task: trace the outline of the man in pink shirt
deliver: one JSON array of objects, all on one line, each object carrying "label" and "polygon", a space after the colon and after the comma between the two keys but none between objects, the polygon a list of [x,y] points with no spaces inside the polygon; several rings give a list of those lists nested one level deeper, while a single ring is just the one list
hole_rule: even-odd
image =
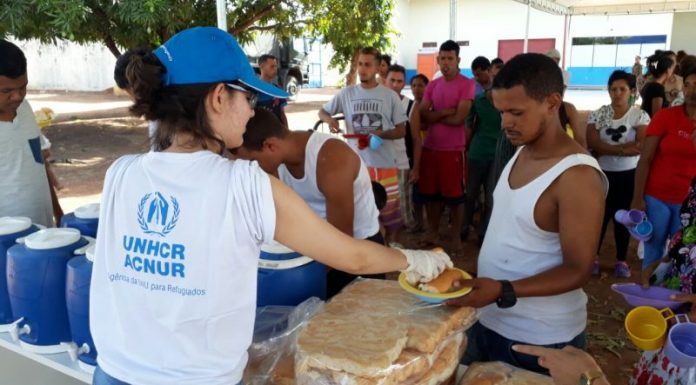
[{"label": "man in pink shirt", "polygon": [[443,76],[436,79],[428,84],[420,108],[421,116],[429,125],[428,133],[425,140],[421,157],[419,191],[428,201],[427,207],[429,226],[428,242],[438,244],[439,225],[444,205],[450,206],[452,215],[451,228],[452,252],[460,252],[462,247],[459,234],[462,226],[464,210],[464,155],[466,140],[465,123],[475,95],[475,82],[459,73],[459,45],[451,39],[441,44],[437,60]]}]

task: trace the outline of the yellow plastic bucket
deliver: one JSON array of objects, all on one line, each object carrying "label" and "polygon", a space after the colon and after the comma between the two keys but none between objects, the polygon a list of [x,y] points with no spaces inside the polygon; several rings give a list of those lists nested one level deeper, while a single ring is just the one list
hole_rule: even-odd
[{"label": "yellow plastic bucket", "polygon": [[635,308],[628,313],[625,320],[625,328],[631,340],[639,349],[647,351],[652,350],[656,350],[662,347],[665,341],[668,329],[667,320],[674,318],[674,314],[668,307],[660,310],[651,307],[643,306]]}]

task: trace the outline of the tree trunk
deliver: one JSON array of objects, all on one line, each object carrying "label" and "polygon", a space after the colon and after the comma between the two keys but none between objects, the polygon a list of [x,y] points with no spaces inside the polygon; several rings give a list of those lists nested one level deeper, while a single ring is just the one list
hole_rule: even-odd
[{"label": "tree trunk", "polygon": [[110,51],[116,58],[120,57],[121,53],[112,37],[108,35],[104,38],[104,42],[106,46]]},{"label": "tree trunk", "polygon": [[348,73],[345,78],[347,87],[348,86],[355,85],[356,83],[356,79],[358,63],[359,53],[360,49],[355,49],[353,53],[353,56],[351,62],[350,69]]}]

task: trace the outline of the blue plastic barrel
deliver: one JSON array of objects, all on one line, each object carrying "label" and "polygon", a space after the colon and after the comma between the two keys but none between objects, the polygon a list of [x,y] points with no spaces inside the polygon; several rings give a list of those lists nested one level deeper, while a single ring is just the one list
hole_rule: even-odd
[{"label": "blue plastic barrel", "polygon": [[66,299],[68,315],[72,340],[76,345],[78,352],[77,356],[80,361],[91,366],[95,366],[97,354],[91,334],[89,324],[89,297],[92,268],[94,257],[94,246],[90,246],[87,250],[85,256],[77,256],[69,260],[67,267]]},{"label": "blue plastic barrel", "polygon": [[296,306],[311,297],[326,298],[326,270],[325,266],[278,243],[262,245],[258,271],[257,296],[257,306]]},{"label": "blue plastic barrel", "polygon": [[98,226],[100,205],[97,203],[90,204],[79,207],[72,213],[64,215],[61,220],[61,227],[78,229],[83,236],[96,237]]},{"label": "blue plastic barrel", "polygon": [[7,276],[6,272],[7,250],[15,244],[17,239],[28,235],[38,230],[38,227],[32,224],[31,219],[26,217],[2,217],[0,220],[0,327],[5,328],[17,319],[13,316],[7,286]]},{"label": "blue plastic barrel", "polygon": [[20,343],[26,349],[37,353],[50,354],[66,350],[59,343],[71,341],[71,337],[67,313],[65,292],[67,261],[75,255],[75,251],[89,243],[77,230],[65,228],[51,228],[38,231],[26,237],[23,244],[12,246],[7,253],[7,272],[9,296],[14,317],[23,319],[17,324]]}]

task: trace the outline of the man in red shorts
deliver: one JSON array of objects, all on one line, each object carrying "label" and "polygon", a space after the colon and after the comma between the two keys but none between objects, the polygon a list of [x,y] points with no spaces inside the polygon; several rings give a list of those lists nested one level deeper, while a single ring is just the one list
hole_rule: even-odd
[{"label": "man in red shorts", "polygon": [[459,73],[459,45],[453,41],[449,40],[441,44],[437,60],[443,76],[434,80],[428,84],[420,109],[421,115],[429,125],[429,129],[422,152],[420,169],[419,192],[428,199],[427,207],[429,226],[428,242],[438,244],[439,226],[444,205],[450,206],[452,218],[450,230],[452,245],[450,252],[461,252],[461,242],[459,233],[462,226],[464,210],[464,178],[465,122],[475,95],[475,82]]}]

